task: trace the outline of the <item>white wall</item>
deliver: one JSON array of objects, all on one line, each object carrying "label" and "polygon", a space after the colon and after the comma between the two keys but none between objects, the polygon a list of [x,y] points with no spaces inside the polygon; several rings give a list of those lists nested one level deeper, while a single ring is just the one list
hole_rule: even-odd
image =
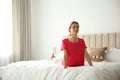
[{"label": "white wall", "polygon": [[80,26],[80,32],[78,33],[86,33],[84,34],[91,33],[97,33],[116,32],[120,32],[120,0],[32,0],[32,5],[31,9],[32,9],[31,13],[32,17],[32,59],[39,59],[48,58],[51,54],[50,50],[51,52],[52,47],[56,46],[60,47],[61,43],[61,39],[63,35],[69,34],[68,31],[68,27],[70,23],[70,22],[74,20],[79,22]]}]

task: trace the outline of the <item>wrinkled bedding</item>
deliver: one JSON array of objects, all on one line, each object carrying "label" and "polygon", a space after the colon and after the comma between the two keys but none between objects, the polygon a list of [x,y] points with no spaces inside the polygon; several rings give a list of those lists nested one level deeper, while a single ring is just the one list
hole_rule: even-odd
[{"label": "wrinkled bedding", "polygon": [[64,67],[60,65],[55,63],[50,60],[41,60],[39,61],[24,61],[13,63],[10,64],[5,67],[3,75],[3,80],[120,80],[120,62],[93,62],[94,66],[89,66],[87,65],[79,67],[69,67],[66,69],[62,68]]}]

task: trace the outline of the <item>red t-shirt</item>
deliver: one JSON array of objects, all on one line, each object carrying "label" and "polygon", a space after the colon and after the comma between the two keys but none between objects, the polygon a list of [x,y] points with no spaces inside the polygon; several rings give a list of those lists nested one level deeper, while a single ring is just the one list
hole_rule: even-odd
[{"label": "red t-shirt", "polygon": [[77,42],[70,42],[68,39],[68,38],[64,39],[63,38],[62,43],[61,50],[66,49],[67,50],[68,58],[67,62],[67,66],[71,67],[78,66],[83,66],[84,64],[84,52],[86,48],[86,46],[84,40],[80,38],[77,38],[80,40]]}]

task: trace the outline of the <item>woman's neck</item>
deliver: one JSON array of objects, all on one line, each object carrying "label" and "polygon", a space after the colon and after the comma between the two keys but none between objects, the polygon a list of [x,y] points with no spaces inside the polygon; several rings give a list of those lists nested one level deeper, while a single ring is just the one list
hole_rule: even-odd
[{"label": "woman's neck", "polygon": [[69,38],[70,41],[73,42],[78,42],[78,38],[79,37],[70,35]]}]

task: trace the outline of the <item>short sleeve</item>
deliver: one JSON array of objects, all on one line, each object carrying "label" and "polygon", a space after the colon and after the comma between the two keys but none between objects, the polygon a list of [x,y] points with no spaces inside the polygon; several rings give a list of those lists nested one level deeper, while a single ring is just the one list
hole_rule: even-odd
[{"label": "short sleeve", "polygon": [[66,49],[67,47],[65,43],[65,40],[62,40],[61,49],[62,50]]},{"label": "short sleeve", "polygon": [[87,48],[85,41],[82,39],[83,41],[83,46],[82,46],[84,50]]}]

